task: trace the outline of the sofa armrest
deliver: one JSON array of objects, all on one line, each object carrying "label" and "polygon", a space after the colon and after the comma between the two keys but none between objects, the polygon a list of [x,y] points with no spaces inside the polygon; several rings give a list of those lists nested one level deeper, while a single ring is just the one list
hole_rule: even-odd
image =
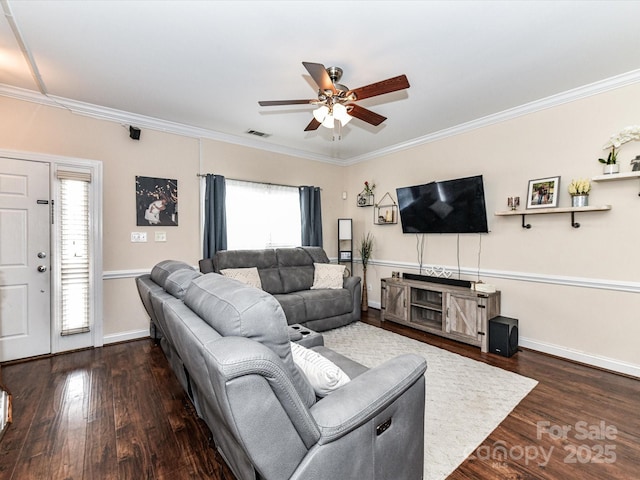
[{"label": "sofa armrest", "polygon": [[361,278],[358,276],[348,276],[350,277],[345,277],[343,281],[343,288],[347,289],[352,292],[356,289],[360,289],[359,288],[361,282]]},{"label": "sofa armrest", "polygon": [[404,354],[389,360],[382,364],[363,373],[352,380],[347,384],[316,403],[310,410],[321,432],[320,444],[330,443],[352,431],[372,419],[400,397],[414,384],[419,381],[424,381],[423,375],[427,367],[425,358],[414,354]]},{"label": "sofa armrest", "polygon": [[204,274],[214,272],[214,268],[213,259],[211,258],[205,258],[207,259],[203,259],[199,260],[199,266],[200,272]]}]

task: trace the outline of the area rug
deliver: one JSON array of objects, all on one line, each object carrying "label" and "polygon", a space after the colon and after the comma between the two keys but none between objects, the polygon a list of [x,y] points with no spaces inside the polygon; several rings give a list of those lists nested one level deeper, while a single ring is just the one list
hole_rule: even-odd
[{"label": "area rug", "polygon": [[461,356],[361,322],[357,322],[338,329],[322,332],[326,346],[368,367],[374,367],[388,359],[403,353],[414,353],[427,359],[425,413],[425,480],[442,480],[455,470],[509,414],[513,409],[537,384],[535,380]]}]

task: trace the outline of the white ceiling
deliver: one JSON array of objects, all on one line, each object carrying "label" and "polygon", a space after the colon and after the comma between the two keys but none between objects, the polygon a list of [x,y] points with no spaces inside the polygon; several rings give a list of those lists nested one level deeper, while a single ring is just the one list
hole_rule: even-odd
[{"label": "white ceiling", "polygon": [[[636,1],[297,1],[36,1],[1,0],[5,15],[0,23],[0,93],[61,104],[73,110],[132,124],[144,128],[173,130],[336,163],[349,163],[426,141],[446,132],[556,103],[595,91],[640,81],[640,2]],[[359,104],[389,118],[376,128],[355,118],[343,130],[343,139],[333,142],[330,129],[303,132],[312,117],[313,106],[259,107],[258,100],[315,99],[317,88],[302,65],[303,60],[343,68],[342,84],[355,88],[406,73],[411,85],[410,89],[363,100]],[[271,135],[260,139],[245,133],[249,128]],[[40,73],[41,85],[36,82],[30,63]],[[26,55],[21,51],[17,38],[24,42]]]}]

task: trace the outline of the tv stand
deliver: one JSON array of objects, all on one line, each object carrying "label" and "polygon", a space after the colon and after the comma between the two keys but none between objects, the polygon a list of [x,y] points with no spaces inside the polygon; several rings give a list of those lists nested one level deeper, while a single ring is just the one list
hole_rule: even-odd
[{"label": "tv stand", "polygon": [[487,293],[474,291],[467,287],[436,282],[427,282],[408,278],[406,274],[402,279],[385,278],[381,280],[381,321],[392,321],[444,337],[480,347],[482,352],[488,352],[488,320],[500,315],[500,292]]}]

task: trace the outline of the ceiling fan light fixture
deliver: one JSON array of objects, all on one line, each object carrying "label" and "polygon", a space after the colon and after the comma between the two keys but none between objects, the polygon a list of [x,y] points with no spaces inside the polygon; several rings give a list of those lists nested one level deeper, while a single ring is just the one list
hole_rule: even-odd
[{"label": "ceiling fan light fixture", "polygon": [[325,118],[321,123],[323,124],[321,125],[327,128],[332,129],[334,128],[334,116],[330,114],[325,117]]},{"label": "ceiling fan light fixture", "polygon": [[341,104],[335,104],[333,107],[333,115],[335,119],[340,121],[343,126],[347,124],[352,118],[347,112],[347,108]]},{"label": "ceiling fan light fixture", "polygon": [[317,109],[313,111],[313,115],[316,120],[321,123],[322,123],[329,114],[329,109],[326,105],[322,105]]}]

